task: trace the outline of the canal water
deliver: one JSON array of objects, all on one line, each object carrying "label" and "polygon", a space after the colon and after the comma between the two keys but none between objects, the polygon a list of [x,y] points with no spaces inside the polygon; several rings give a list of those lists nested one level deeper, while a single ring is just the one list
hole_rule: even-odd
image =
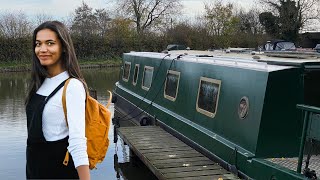
[{"label": "canal water", "polygon": [[[29,72],[0,73],[0,175],[1,179],[13,180],[20,179],[25,179],[25,153],[27,134],[26,119],[24,103],[29,81]],[[156,179],[150,171],[140,162],[130,162],[129,152],[129,148],[124,144],[120,138],[117,143],[113,143],[114,135],[112,125],[109,132],[110,145],[106,156],[103,162],[97,166],[97,169],[90,171],[93,180],[116,180],[120,179],[137,180],[149,180]],[[119,78],[119,68],[107,68],[103,69],[94,69],[82,70],[88,86],[96,90],[98,101],[106,105],[108,95],[107,90],[112,90],[114,84]],[[113,104],[110,109],[113,113]]]}]

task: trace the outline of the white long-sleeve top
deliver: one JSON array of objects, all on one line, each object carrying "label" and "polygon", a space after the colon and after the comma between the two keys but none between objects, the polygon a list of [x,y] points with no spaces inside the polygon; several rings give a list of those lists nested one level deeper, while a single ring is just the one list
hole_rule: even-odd
[{"label": "white long-sleeve top", "polygon": [[[72,156],[74,163],[75,167],[82,165],[89,165],[85,133],[85,105],[86,93],[82,82],[76,79],[71,79],[68,85],[66,92],[66,103],[67,109],[68,127],[67,127],[62,104],[62,98],[63,86],[47,103],[43,111],[42,120],[42,126],[43,134],[47,142],[48,141],[57,141],[69,136],[69,143],[68,150]],[[51,78],[46,78],[41,86],[36,93],[43,96],[48,96],[60,84],[65,80],[69,78],[69,74],[65,71]]]}]

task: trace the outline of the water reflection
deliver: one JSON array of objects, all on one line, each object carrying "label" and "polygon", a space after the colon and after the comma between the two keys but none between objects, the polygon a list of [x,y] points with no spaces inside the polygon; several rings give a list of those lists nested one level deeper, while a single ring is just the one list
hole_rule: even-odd
[{"label": "water reflection", "polygon": [[1,160],[0,165],[0,177],[5,177],[8,179],[17,179],[18,176],[20,179],[24,178],[25,164],[25,155],[26,129],[26,120],[24,106],[24,98],[26,94],[28,78],[26,78],[27,73],[9,73],[7,74],[1,74],[0,79],[0,156]]},{"label": "water reflection", "polygon": [[[25,151],[27,134],[26,127],[26,120],[24,102],[27,93],[29,80],[29,72],[21,72],[17,73],[0,73],[0,160],[0,177],[10,180],[25,179]],[[125,172],[131,168],[129,161],[129,151],[128,147],[123,145],[123,143],[120,138],[117,144],[111,143],[104,161],[97,166],[97,170],[92,170],[91,173],[92,179],[97,180],[128,179],[132,180],[141,179],[140,176],[143,176],[147,170],[138,166],[132,166],[135,173],[131,174],[127,177],[123,176],[127,174],[119,172]],[[118,81],[120,69],[118,68],[109,68],[105,69],[98,69],[82,70],[89,87],[91,87],[97,91],[98,100],[102,103],[106,104],[108,94],[107,91],[112,89],[115,82]],[[113,142],[113,125],[110,130],[109,137],[110,141]],[[113,105],[110,106],[111,110],[113,111]],[[113,159],[116,155],[117,159]]]},{"label": "water reflection", "polygon": [[[120,147],[118,152],[116,149],[114,156],[114,169],[116,173],[116,177],[117,179],[121,179],[123,177],[128,180],[157,180],[156,176],[152,174],[149,170],[142,162],[138,157],[130,153],[131,152],[128,148],[127,145],[126,147],[122,141],[120,143],[121,147]],[[119,156],[121,157],[122,155],[123,159],[119,161]],[[118,143],[115,145],[117,150]]]}]

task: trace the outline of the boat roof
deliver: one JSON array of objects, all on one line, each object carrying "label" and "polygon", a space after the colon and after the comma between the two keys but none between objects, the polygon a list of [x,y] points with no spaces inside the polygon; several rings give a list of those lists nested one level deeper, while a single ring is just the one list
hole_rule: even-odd
[{"label": "boat roof", "polygon": [[221,50],[209,51],[183,50],[171,51],[167,53],[143,52],[135,52],[125,53],[135,56],[151,57],[152,58],[172,60],[173,59],[179,57],[179,61],[184,61],[189,62],[211,64],[241,68],[250,69],[261,71],[265,71],[269,72],[276,71],[293,68],[298,66],[311,65],[318,65],[320,68],[320,57],[310,55],[308,56],[295,58],[292,54],[290,58],[283,56],[275,56],[262,52],[254,52],[250,50],[243,48],[232,48],[230,52]]}]

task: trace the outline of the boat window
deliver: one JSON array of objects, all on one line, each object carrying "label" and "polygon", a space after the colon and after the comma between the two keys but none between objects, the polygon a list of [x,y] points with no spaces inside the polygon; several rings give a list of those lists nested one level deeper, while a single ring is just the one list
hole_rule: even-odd
[{"label": "boat window", "polygon": [[142,82],[142,89],[143,89],[148,91],[151,86],[152,83],[153,73],[154,68],[149,66],[145,66],[144,68],[144,72]]},{"label": "boat window", "polygon": [[200,80],[198,92],[198,94],[196,106],[197,111],[210,117],[214,117],[216,113],[218,104],[219,96],[220,91],[221,81],[219,80],[203,77],[201,77]]},{"label": "boat window", "polygon": [[165,84],[164,93],[164,97],[172,101],[175,101],[177,96],[179,84],[180,74],[180,72],[169,70],[167,73],[166,81]]},{"label": "boat window", "polygon": [[132,84],[135,85],[137,84],[137,82],[139,71],[139,67],[140,65],[139,64],[135,64],[135,66],[133,80]]},{"label": "boat window", "polygon": [[122,76],[123,81],[128,82],[130,76],[131,62],[125,62],[124,67],[123,74],[123,78]]}]

